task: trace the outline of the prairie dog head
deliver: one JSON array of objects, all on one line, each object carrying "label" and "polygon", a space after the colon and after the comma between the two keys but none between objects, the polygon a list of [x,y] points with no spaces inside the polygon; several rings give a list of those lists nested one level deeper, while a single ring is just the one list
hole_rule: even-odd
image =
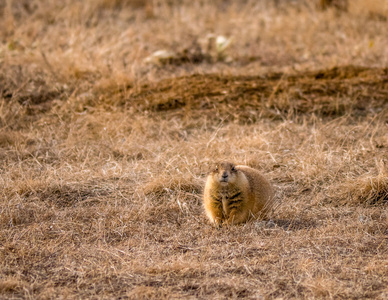
[{"label": "prairie dog head", "polygon": [[209,175],[213,181],[214,182],[219,184],[223,186],[227,186],[229,184],[235,184],[238,179],[239,171],[235,166],[233,163],[225,162],[220,162],[215,165],[211,171]]}]

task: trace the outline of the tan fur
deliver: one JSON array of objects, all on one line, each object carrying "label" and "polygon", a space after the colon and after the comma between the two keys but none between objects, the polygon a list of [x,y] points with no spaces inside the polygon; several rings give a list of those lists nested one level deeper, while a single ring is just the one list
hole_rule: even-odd
[{"label": "tan fur", "polygon": [[268,180],[258,171],[247,166],[235,166],[231,163],[227,162],[223,162],[218,164],[210,173],[207,178],[204,191],[204,206],[206,214],[212,223],[217,227],[223,224],[237,224],[245,222],[251,218],[265,217],[272,205],[274,195],[273,190]]}]

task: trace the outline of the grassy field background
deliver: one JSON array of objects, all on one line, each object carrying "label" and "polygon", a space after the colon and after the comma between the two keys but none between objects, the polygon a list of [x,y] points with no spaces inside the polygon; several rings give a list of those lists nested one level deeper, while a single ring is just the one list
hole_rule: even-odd
[{"label": "grassy field background", "polygon": [[[83,298],[158,299],[184,298],[217,299],[236,298],[259,299],[388,299],[388,283],[388,3],[382,0],[326,1],[236,1],[36,0],[0,0],[0,298],[14,299]],[[203,212],[201,196],[204,180],[210,164],[223,159],[257,168],[270,179],[276,190],[277,205],[269,220],[260,220],[217,230],[210,225]],[[224,51],[216,50],[214,39],[221,35],[232,41]],[[151,57],[159,49],[170,53],[166,59]]]}]

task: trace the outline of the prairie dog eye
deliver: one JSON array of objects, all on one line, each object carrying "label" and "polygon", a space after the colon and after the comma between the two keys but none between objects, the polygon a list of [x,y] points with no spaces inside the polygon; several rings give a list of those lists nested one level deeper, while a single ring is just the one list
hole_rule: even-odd
[{"label": "prairie dog eye", "polygon": [[231,169],[232,171],[236,171],[235,167],[234,165]]},{"label": "prairie dog eye", "polygon": [[218,171],[218,166],[215,166],[215,171]]}]

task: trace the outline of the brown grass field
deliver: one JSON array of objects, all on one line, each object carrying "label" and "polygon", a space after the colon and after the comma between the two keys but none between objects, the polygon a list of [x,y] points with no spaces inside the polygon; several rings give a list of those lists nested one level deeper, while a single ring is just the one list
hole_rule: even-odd
[{"label": "brown grass field", "polygon": [[[0,0],[0,299],[289,299],[388,299],[388,3],[384,0],[326,1],[280,0],[245,1],[127,0]],[[219,160],[227,160],[257,168],[269,178],[276,190],[276,205],[268,220],[258,220],[239,225],[214,229],[204,215],[201,194],[209,164]],[[233,40],[225,50],[216,50],[215,38],[221,35]],[[175,53],[164,59],[148,59],[158,49]]]}]

